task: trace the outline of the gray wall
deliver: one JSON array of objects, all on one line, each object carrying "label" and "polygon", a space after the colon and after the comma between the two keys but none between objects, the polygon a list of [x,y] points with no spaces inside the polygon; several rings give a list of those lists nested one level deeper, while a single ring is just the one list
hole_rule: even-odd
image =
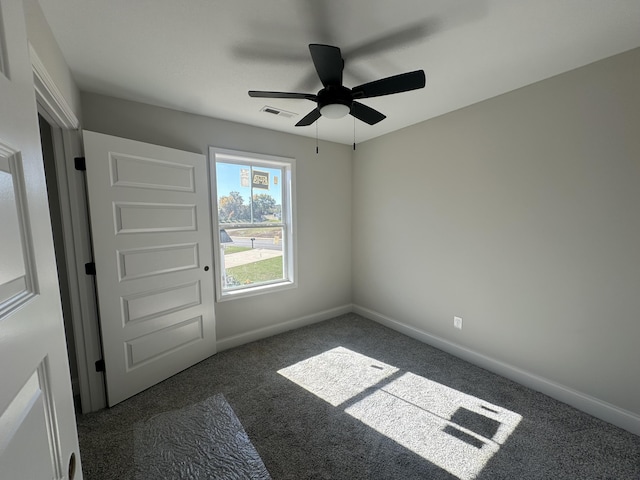
[{"label": "gray wall", "polygon": [[209,145],[231,149],[296,158],[298,274],[298,288],[254,297],[231,300],[215,304],[218,342],[236,337],[251,339],[250,333],[262,329],[266,331],[284,321],[297,320],[335,309],[351,307],[351,149],[347,146],[324,142],[320,144],[320,155],[315,154],[315,140],[254,127],[83,92],[81,99],[84,129],[207,155]]},{"label": "gray wall", "polygon": [[[353,160],[353,303],[402,323],[640,415],[640,347],[640,83],[640,48],[359,145]],[[453,315],[464,317],[463,331],[453,329]]]}]

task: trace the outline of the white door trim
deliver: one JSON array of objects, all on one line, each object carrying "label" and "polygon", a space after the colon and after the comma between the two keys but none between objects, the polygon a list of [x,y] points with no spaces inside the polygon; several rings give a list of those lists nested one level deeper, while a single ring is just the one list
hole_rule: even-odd
[{"label": "white door trim", "polygon": [[35,50],[31,44],[29,44],[29,49],[32,68],[34,76],[34,83],[37,99],[53,117],[55,124],[64,129],[72,130],[76,130],[80,128],[80,122],[65,98],[60,91]]},{"label": "white door trim", "polygon": [[64,235],[64,244],[67,265],[72,319],[77,360],[78,380],[83,413],[100,410],[106,406],[106,399],[103,372],[96,372],[95,362],[102,358],[95,294],[94,279],[84,274],[84,264],[92,260],[84,174],[73,168],[74,157],[82,156],[82,134],[80,128],[80,122],[58,88],[34,49],[29,45],[30,54],[39,113],[54,127],[53,132],[56,168]]}]

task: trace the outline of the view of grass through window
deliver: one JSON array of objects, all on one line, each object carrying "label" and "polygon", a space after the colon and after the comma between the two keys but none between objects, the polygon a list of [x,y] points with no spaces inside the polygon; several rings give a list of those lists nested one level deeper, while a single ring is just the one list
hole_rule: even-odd
[{"label": "view of grass through window", "polygon": [[222,229],[221,238],[227,236],[227,242],[221,242],[223,248],[226,285],[229,288],[275,281],[283,279],[282,228],[275,228],[249,229],[244,228],[240,229]]}]

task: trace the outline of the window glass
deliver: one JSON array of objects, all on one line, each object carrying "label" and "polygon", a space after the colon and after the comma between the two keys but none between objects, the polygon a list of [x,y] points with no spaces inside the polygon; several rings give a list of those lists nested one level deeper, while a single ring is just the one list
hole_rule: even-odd
[{"label": "window glass", "polygon": [[212,183],[215,187],[216,226],[218,233],[216,280],[219,300],[256,293],[262,293],[271,289],[292,286],[294,282],[293,267],[293,217],[292,212],[293,160],[239,152],[222,151],[212,147],[210,154],[212,161]]}]

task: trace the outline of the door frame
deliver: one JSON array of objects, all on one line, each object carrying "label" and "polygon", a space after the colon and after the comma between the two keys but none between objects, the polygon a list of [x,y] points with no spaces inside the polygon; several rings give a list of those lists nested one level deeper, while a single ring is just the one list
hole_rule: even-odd
[{"label": "door frame", "polygon": [[52,132],[56,172],[60,201],[60,207],[68,276],[74,344],[76,352],[79,388],[82,413],[96,411],[106,407],[106,395],[103,372],[96,372],[96,362],[102,359],[102,347],[100,338],[94,277],[85,274],[84,264],[93,261],[84,172],[74,170],[74,158],[83,155],[82,134],[79,120],[51,77],[35,50],[30,43],[29,47],[38,111],[52,127]]}]

